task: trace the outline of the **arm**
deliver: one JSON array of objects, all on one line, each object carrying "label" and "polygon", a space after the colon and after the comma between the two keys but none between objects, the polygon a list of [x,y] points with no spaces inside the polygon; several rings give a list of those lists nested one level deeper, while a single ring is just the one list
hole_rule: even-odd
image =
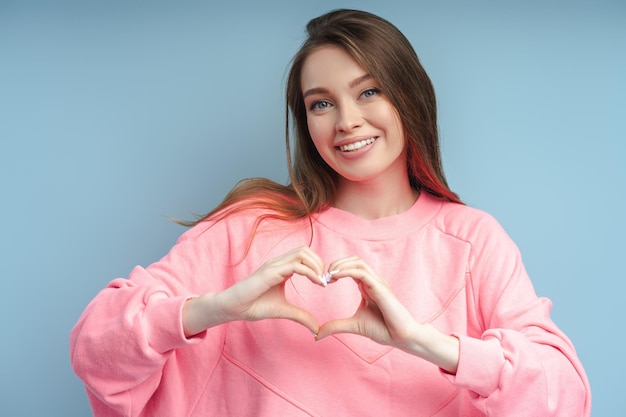
[{"label": "arm", "polygon": [[369,265],[356,255],[333,262],[329,267],[333,272],[331,282],[341,279],[350,278],[356,281],[362,296],[362,301],[354,315],[349,318],[331,320],[323,325],[317,337],[318,341],[334,333],[349,333],[358,334],[369,338],[378,343],[394,347],[419,357],[434,364],[450,373],[454,374],[458,365],[459,357],[459,342],[456,337],[442,333],[430,324],[423,324],[416,321],[411,314],[399,301],[394,294],[388,282],[376,274]]},{"label": "arm", "polygon": [[[203,289],[199,277],[207,274],[221,272],[206,263],[201,255],[207,248],[199,240],[183,238],[162,260],[146,268],[136,267],[126,279],[115,279],[91,301],[72,330],[70,337],[70,358],[73,369],[84,382],[92,401],[96,400],[122,415],[138,415],[160,384],[164,367],[177,349],[193,346],[207,339],[210,346],[218,346],[224,336],[222,328],[190,339],[185,337],[181,323],[183,307],[187,299]],[[207,362],[217,361],[219,353],[208,348]],[[191,357],[183,354],[182,360],[189,361]],[[210,289],[212,284],[205,284],[205,288]],[[225,277],[228,272],[224,268]]]},{"label": "arm", "polygon": [[314,334],[318,333],[319,328],[316,320],[310,312],[289,303],[286,299],[284,289],[284,282],[294,274],[299,274],[307,277],[316,285],[325,285],[321,278],[323,264],[321,259],[308,247],[301,247],[266,262],[249,277],[218,293],[206,293],[200,297],[189,299],[183,309],[182,325],[186,336],[190,337],[220,324],[238,320],[254,321],[271,318],[286,318],[301,324],[306,327]]},{"label": "arm", "polygon": [[456,376],[444,375],[454,384],[470,391],[475,405],[488,415],[589,416],[591,408],[590,389],[584,370],[569,339],[560,331],[550,318],[551,302],[544,298],[538,298],[523,265],[519,251],[516,246],[495,220],[484,216],[471,237],[472,249],[469,280],[467,287],[468,304],[476,307],[473,320],[478,324],[471,335],[458,335],[460,342],[460,359]]},{"label": "arm", "polygon": [[540,415],[545,416],[588,416],[590,412],[589,387],[583,370],[569,341],[550,319],[550,301],[537,298],[522,264],[517,248],[500,227],[492,218],[483,216],[474,227],[468,227],[464,218],[464,240],[471,245],[470,273],[466,277],[469,334],[445,334],[429,324],[418,323],[398,300],[385,280],[377,276],[365,262],[357,257],[341,259],[331,264],[329,269],[336,269],[332,280],[351,278],[357,282],[363,299],[354,317],[330,321],[321,328],[319,338],[341,332],[360,334],[382,344],[390,345],[415,355],[440,367],[444,376],[452,383],[469,391],[473,404],[488,416]]},{"label": "arm", "polygon": [[[201,364],[210,369],[219,360],[221,344],[225,336],[225,326],[219,325],[234,320],[257,320],[273,317],[291,319],[304,325],[314,332],[318,329],[316,320],[308,313],[286,302],[283,289],[285,281],[295,272],[306,276],[321,286],[318,276],[322,270],[322,261],[305,246],[268,262],[247,278],[237,282],[234,276],[244,273],[228,266],[234,263],[219,256],[225,251],[223,239],[202,240],[194,239],[182,239],[165,258],[145,269],[137,267],[127,279],[115,279],[88,306],[71,334],[71,359],[74,370],[83,381],[91,394],[101,403],[123,415],[139,415],[168,374],[163,371],[168,366],[173,373],[184,372],[189,387],[202,387],[206,375],[201,372],[188,372]],[[175,396],[181,402],[195,395],[187,390]],[[186,348],[197,344],[206,341],[206,347],[191,353]],[[175,361],[170,360],[176,351]],[[195,297],[196,292],[204,295]]]}]

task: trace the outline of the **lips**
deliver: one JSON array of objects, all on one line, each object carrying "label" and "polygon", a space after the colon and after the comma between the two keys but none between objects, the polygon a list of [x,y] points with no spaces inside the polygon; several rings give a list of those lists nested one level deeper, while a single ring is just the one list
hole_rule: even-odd
[{"label": "lips", "polygon": [[342,152],[353,152],[373,143],[377,140],[377,137],[372,137],[370,138],[364,139],[346,144],[344,145],[337,146],[338,149]]}]

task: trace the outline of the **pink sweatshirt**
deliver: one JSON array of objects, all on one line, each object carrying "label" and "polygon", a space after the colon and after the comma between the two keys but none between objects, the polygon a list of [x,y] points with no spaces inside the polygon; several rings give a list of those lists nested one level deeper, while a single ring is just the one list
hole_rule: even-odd
[{"label": "pink sweatshirt", "polygon": [[[591,403],[588,381],[571,343],[550,319],[551,301],[536,296],[515,245],[492,217],[469,207],[442,201],[424,192],[412,208],[400,215],[369,221],[333,208],[318,214],[312,226],[311,248],[328,264],[338,258],[357,254],[389,281],[396,295],[417,319],[460,338],[460,360],[457,374],[452,376],[420,358],[355,335],[334,335],[316,343],[307,329],[289,320],[238,321],[215,327],[192,339],[184,338],[181,322],[182,306],[188,297],[225,288],[255,271],[264,261],[311,242],[311,229],[307,220],[293,224],[263,223],[246,257],[242,258],[255,215],[251,212],[234,216],[210,226],[205,222],[187,231],[164,258],[146,268],[136,267],[127,279],[114,279],[87,307],[71,334],[71,360],[75,371],[84,382],[96,417],[111,416],[391,416],[590,416]],[[361,299],[353,280],[345,279],[322,289],[301,276],[294,276],[285,288],[289,300],[311,311],[320,322],[352,315]]]}]

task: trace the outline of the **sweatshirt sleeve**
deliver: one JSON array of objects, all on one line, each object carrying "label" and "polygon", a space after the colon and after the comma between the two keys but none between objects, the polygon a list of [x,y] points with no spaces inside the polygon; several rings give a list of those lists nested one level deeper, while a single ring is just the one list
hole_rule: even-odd
[{"label": "sweatshirt sleeve", "polygon": [[472,246],[468,291],[476,310],[475,316],[481,330],[475,335],[456,335],[460,341],[460,358],[456,376],[443,373],[454,385],[468,390],[475,406],[488,416],[589,416],[591,411],[591,396],[587,378],[573,346],[566,336],[550,319],[551,301],[545,298],[538,298],[522,263],[519,250],[497,222],[488,215],[481,219],[469,240]]},{"label": "sweatshirt sleeve", "polygon": [[[213,339],[207,349],[216,348],[212,356],[209,351],[210,360],[218,361],[220,340],[224,337],[222,325],[189,339],[184,336],[182,325],[182,311],[185,301],[197,294],[216,290],[225,285],[224,278],[229,274],[224,261],[227,242],[221,238],[221,245],[207,243],[205,239],[184,235],[164,258],[146,268],[136,267],[126,279],[119,278],[112,281],[88,305],[70,334],[70,358],[73,369],[86,386],[91,399],[95,399],[121,415],[138,415],[160,384],[164,368],[176,351],[199,343],[208,338]],[[173,366],[186,366],[181,361],[190,360],[190,356],[176,355]],[[211,259],[221,259],[212,263]]]}]

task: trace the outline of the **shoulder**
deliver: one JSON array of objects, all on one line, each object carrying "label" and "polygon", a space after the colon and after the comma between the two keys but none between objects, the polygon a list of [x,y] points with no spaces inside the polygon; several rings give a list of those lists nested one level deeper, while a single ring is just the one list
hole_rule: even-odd
[{"label": "shoulder", "polygon": [[522,270],[521,254],[518,247],[494,216],[485,211],[468,206],[454,203],[443,202],[437,215],[432,219],[431,224],[439,232],[462,242],[468,246],[469,261],[468,266],[474,277],[486,276],[503,277],[509,276]]},{"label": "shoulder", "polygon": [[275,211],[268,209],[251,207],[229,212],[219,212],[210,219],[203,220],[186,231],[178,238],[178,243],[193,241],[217,241],[224,245],[237,245],[248,240],[254,236],[255,240],[259,237],[264,236],[268,237],[282,235],[281,231],[301,230],[303,225],[308,224],[306,219],[294,220],[282,220]]},{"label": "shoulder", "polygon": [[500,223],[488,212],[466,205],[444,201],[441,201],[440,209],[437,214],[431,221],[431,225],[443,233],[473,244],[479,243],[483,243],[487,240],[494,240],[498,241],[510,239]]}]

